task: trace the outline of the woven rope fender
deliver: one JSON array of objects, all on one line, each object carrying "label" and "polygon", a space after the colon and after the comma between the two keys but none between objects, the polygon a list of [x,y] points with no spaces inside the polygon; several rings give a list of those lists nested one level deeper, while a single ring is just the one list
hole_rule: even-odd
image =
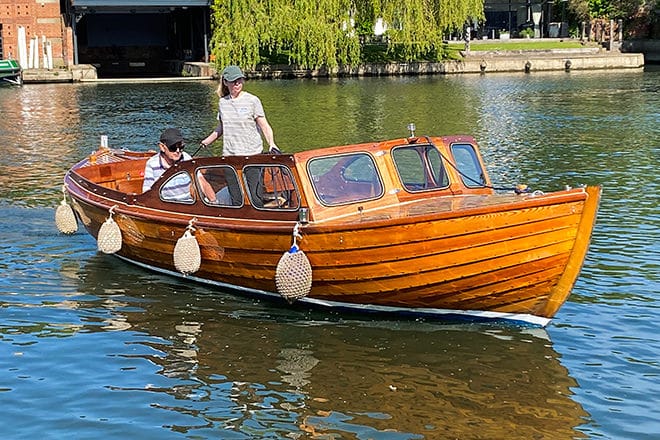
[{"label": "woven rope fender", "polygon": [[55,213],[55,222],[58,229],[61,233],[69,235],[75,233],[78,228],[77,221],[73,210],[66,200],[66,188],[63,184],[62,188],[63,198]]},{"label": "woven rope fender", "polygon": [[298,231],[299,224],[295,225],[293,233],[293,244],[289,251],[285,252],[280,259],[276,268],[275,280],[278,293],[291,304],[296,300],[306,296],[311,291],[312,277],[312,267],[305,253],[299,249],[296,242],[296,238],[302,238]]},{"label": "woven rope fender", "polygon": [[186,275],[197,272],[201,265],[201,254],[199,245],[195,236],[191,232],[194,228],[191,226],[195,219],[192,219],[189,225],[183,236],[179,238],[175,246],[173,256],[175,268],[184,275]]},{"label": "woven rope fender", "polygon": [[277,266],[275,279],[278,293],[290,303],[307,295],[311,289],[312,277],[312,270],[310,262],[303,251],[293,247],[290,251],[285,252],[280,259]]},{"label": "woven rope fender", "polygon": [[114,221],[113,216],[116,205],[110,209],[108,218],[100,227],[97,238],[97,244],[98,250],[104,253],[109,254],[115,253],[121,249],[122,245],[122,238],[121,231],[118,224]]},{"label": "woven rope fender", "polygon": [[61,204],[57,207],[55,215],[55,222],[58,229],[61,233],[69,235],[77,232],[78,227],[74,212],[70,205],[68,205],[66,201],[62,200]]}]

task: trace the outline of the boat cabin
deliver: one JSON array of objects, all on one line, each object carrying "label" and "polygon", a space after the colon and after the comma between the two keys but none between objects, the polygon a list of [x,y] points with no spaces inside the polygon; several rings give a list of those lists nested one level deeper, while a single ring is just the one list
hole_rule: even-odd
[{"label": "boat cabin", "polygon": [[150,190],[142,192],[145,163],[152,153],[136,153],[119,150],[99,150],[74,170],[82,178],[76,179],[82,186],[101,185],[100,195],[117,199],[129,204],[196,215],[281,220],[297,220],[302,206],[308,221],[319,221],[391,205],[399,205],[403,202],[463,194],[491,194],[490,182],[476,143],[472,136],[434,137],[413,137],[378,143],[370,143],[328,148],[291,154],[196,158],[177,164],[166,171]]}]

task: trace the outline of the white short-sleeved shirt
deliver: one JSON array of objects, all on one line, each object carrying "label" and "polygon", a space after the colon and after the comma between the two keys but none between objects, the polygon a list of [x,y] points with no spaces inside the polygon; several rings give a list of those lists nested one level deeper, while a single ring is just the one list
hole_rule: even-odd
[{"label": "white short-sleeved shirt", "polygon": [[237,98],[233,98],[229,95],[220,98],[219,105],[218,119],[221,121],[223,130],[223,155],[228,156],[233,156],[238,155],[247,156],[263,153],[263,143],[260,130],[256,121],[258,117],[265,117],[265,113],[261,102],[258,97],[247,92],[242,92]]}]

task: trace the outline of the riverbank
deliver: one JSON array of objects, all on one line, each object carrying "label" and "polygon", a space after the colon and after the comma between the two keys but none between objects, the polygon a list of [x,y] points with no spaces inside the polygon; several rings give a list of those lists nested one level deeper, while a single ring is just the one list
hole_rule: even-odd
[{"label": "riverbank", "polygon": [[437,62],[381,63],[365,64],[351,68],[338,68],[332,71],[324,70],[308,70],[296,69],[289,66],[271,66],[251,72],[252,76],[259,78],[277,78],[339,76],[378,76],[401,75],[458,74],[509,72],[522,72],[576,70],[623,69],[644,69],[644,55],[640,53],[609,52],[589,49],[568,49],[566,50],[534,51],[472,52],[464,54],[463,59]]},{"label": "riverbank", "polygon": [[[462,60],[452,60],[440,62],[372,63],[345,68],[341,67],[334,69],[300,69],[287,65],[262,66],[247,74],[252,78],[269,79],[344,76],[377,76],[486,73],[509,72],[525,72],[529,73],[545,71],[621,69],[642,69],[645,63],[644,52],[634,52],[608,51],[598,48],[591,47],[576,49],[531,50],[519,51],[512,50],[496,51],[464,51]],[[92,82],[179,81],[202,80],[218,78],[218,73],[211,63],[168,61],[169,76],[155,78],[98,78],[95,67],[91,65],[77,65],[70,69],[31,69],[23,71],[23,83]]]}]

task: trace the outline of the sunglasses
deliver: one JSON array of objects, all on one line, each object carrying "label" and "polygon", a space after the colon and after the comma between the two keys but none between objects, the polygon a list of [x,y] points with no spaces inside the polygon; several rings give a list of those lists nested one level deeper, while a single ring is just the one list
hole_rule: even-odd
[{"label": "sunglasses", "polygon": [[168,150],[171,152],[183,151],[185,147],[185,143],[181,142],[179,142],[170,146],[167,146]]}]

